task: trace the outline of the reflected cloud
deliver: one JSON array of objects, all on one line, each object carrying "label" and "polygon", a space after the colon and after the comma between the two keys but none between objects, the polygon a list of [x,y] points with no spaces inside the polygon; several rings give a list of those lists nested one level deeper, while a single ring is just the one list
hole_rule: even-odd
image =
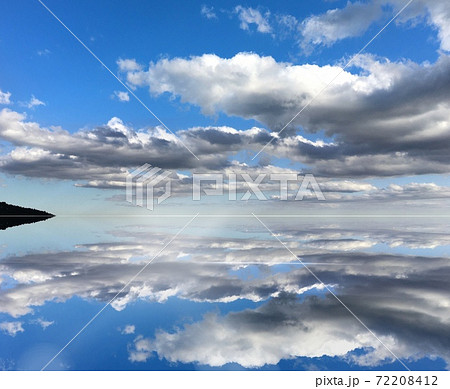
[{"label": "reflected cloud", "polygon": [[[296,295],[284,294],[271,300],[257,309],[250,309],[221,316],[215,313],[207,314],[201,321],[178,328],[173,331],[157,331],[153,339],[138,336],[129,348],[129,357],[132,361],[145,362],[155,351],[160,358],[164,358],[171,362],[198,363],[213,366],[221,366],[228,363],[234,362],[246,367],[259,367],[269,364],[277,364],[280,360],[301,357],[339,356],[351,363],[363,366],[375,366],[388,362],[396,362],[391,353],[347,312],[334,298],[329,295],[323,298],[310,297],[301,302]],[[384,298],[364,295],[355,300],[355,295],[345,295],[344,301],[349,302],[353,310],[369,328],[373,328],[380,339],[395,355],[408,361],[420,359],[426,356],[433,358],[440,356],[450,363],[450,338],[445,336],[449,328],[449,318],[437,317],[425,314],[419,315],[411,307],[411,300],[404,302],[394,296],[394,303],[386,307]],[[364,349],[363,355],[351,354],[357,349]]]},{"label": "reflected cloud", "polygon": [[[220,228],[209,227],[213,233],[192,231],[176,240],[143,272],[110,305],[119,312],[138,300],[163,303],[172,298],[194,302],[223,303],[245,300],[259,303],[256,308],[221,314],[214,310],[195,322],[181,321],[178,326],[138,334],[128,349],[130,362],[145,362],[154,354],[171,362],[195,363],[219,366],[234,362],[246,367],[258,367],[297,357],[335,356],[361,366],[376,366],[393,360],[392,355],[312,276],[308,270],[274,239],[268,240],[255,223],[244,222],[227,224],[223,222]],[[307,222],[271,220],[271,226],[291,250],[400,358],[410,361],[426,357],[441,358],[450,363],[450,295],[448,284],[450,269],[448,259],[443,255],[408,254],[400,252],[403,247],[435,247],[448,244],[448,238],[443,232],[443,224],[430,224],[420,227],[415,221],[388,227],[368,221],[363,233],[357,223],[349,222],[330,225]],[[50,301],[63,302],[75,296],[107,303],[157,253],[173,235],[159,226],[141,225],[117,228],[110,232],[116,241],[81,245],[63,252],[41,253],[7,257],[0,261],[0,277],[15,282],[0,292],[0,310],[16,318],[27,314]],[[119,328],[121,334],[133,335],[136,330],[134,325],[128,324]],[[374,248],[381,243],[386,250],[395,247],[396,253],[377,252]],[[43,327],[54,323],[42,321]]]}]

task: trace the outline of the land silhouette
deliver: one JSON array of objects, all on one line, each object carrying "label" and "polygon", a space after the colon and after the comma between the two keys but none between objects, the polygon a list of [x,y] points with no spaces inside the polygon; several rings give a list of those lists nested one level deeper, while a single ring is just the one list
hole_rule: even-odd
[{"label": "land silhouette", "polygon": [[18,225],[33,223],[45,220],[56,216],[52,214],[44,211],[9,204],[5,202],[0,202],[0,230],[4,230],[10,227],[20,226]]}]

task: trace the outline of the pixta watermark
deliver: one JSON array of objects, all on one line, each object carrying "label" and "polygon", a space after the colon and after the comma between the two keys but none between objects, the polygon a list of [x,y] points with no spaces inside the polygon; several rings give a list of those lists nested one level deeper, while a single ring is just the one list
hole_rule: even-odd
[{"label": "pixta watermark", "polygon": [[203,197],[214,196],[223,196],[230,201],[247,201],[253,196],[258,200],[265,201],[270,199],[283,201],[292,200],[300,201],[306,198],[324,201],[325,199],[320,187],[313,174],[300,175],[296,173],[260,173],[252,176],[247,173],[192,173],[192,178],[180,180],[178,175],[173,172],[154,167],[149,164],[145,164],[128,173],[126,180],[126,201],[153,211],[155,204],[160,204],[172,196],[172,184],[178,188],[177,193],[182,193],[191,197],[195,201],[200,201]]}]

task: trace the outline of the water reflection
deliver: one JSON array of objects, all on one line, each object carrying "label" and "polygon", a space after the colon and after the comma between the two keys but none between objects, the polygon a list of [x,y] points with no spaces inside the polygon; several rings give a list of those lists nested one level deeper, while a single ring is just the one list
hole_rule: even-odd
[{"label": "water reflection", "polygon": [[[94,340],[99,349],[113,347],[109,354],[103,353],[102,365],[87,365],[78,354],[71,354],[71,368],[112,368],[117,354],[121,354],[124,369],[144,368],[153,369],[164,363],[164,368],[219,367],[233,363],[248,368],[276,365],[281,368],[284,360],[302,360],[302,364],[291,368],[307,368],[305,361],[323,362],[331,357],[348,367],[403,368],[392,353],[407,365],[423,368],[420,361],[427,360],[427,367],[440,369],[450,362],[450,299],[448,254],[450,245],[447,222],[418,219],[398,220],[387,219],[313,220],[268,218],[264,221],[301,260],[376,336],[367,331],[316,278],[254,219],[197,220],[175,240],[121,293],[108,309],[124,323],[121,327],[104,314],[102,328],[113,328],[122,339],[111,343],[111,337],[99,335]],[[57,348],[74,335],[72,328],[53,318],[62,309],[78,330],[87,322],[78,313],[78,299],[96,308],[110,300],[173,236],[188,220],[173,218],[162,220],[110,220],[89,230],[95,231],[94,236],[53,250],[31,244],[28,252],[13,256],[6,250],[0,262],[1,285],[0,300],[0,340],[9,346],[0,348],[0,361],[11,361],[27,351],[23,339],[33,344],[45,340]],[[136,324],[139,314],[136,309],[154,313],[165,305],[170,308],[169,320]],[[54,241],[68,232],[52,227],[52,223],[69,223],[68,219],[47,222]],[[58,335],[58,341],[50,337],[50,331]],[[81,338],[78,351],[82,356]],[[48,361],[42,355],[42,365]]]}]

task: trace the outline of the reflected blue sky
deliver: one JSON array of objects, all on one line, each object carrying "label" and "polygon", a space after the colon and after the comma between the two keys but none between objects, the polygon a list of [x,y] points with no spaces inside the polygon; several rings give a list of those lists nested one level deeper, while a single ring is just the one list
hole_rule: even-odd
[{"label": "reflected blue sky", "polygon": [[[201,218],[194,221],[48,368],[54,369],[89,370],[279,369],[398,370],[403,368],[373,336],[368,333],[290,253],[264,231],[256,219],[220,219]],[[366,220],[332,218],[320,221],[288,218],[266,218],[265,222],[300,259],[411,369],[445,370],[450,357],[448,353],[449,305],[447,220],[400,219]],[[40,369],[157,252],[186,223],[186,218],[139,218],[80,221],[56,217],[45,222],[7,229],[2,237],[0,313],[1,333],[0,361],[4,369]],[[21,250],[13,253],[21,240]],[[360,229],[361,222],[365,227],[363,234]]]}]

